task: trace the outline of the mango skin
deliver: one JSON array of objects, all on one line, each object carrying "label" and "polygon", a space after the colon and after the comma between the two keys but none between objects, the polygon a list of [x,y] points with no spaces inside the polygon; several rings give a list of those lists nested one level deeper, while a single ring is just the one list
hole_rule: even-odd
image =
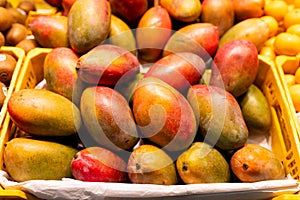
[{"label": "mango skin", "polygon": [[234,13],[234,8],[231,0],[205,0],[202,2],[202,6],[201,21],[206,23],[210,23],[218,27],[220,37],[230,28],[234,25],[235,16]]},{"label": "mango skin", "polygon": [[196,0],[160,0],[160,5],[166,9],[170,14],[173,18],[179,21],[186,22],[192,22],[197,20],[201,14],[202,8],[200,1]]},{"label": "mango skin", "polygon": [[137,48],[135,36],[134,36],[132,31],[128,25],[121,19],[118,17],[114,15],[111,15],[111,23],[109,35],[107,40],[109,44],[116,45],[128,50],[129,51],[133,54],[135,55],[136,53],[136,48]]},{"label": "mango skin", "polygon": [[133,97],[133,113],[141,136],[148,139],[160,147],[169,151],[179,151],[188,147],[194,139],[197,129],[196,118],[190,105],[182,94],[168,84],[155,77],[148,77],[140,80],[137,84]]},{"label": "mango skin", "polygon": [[40,46],[47,48],[64,47],[69,47],[68,27],[67,22],[68,24],[68,19],[66,16],[56,15],[50,15],[46,16],[39,16],[33,19],[29,26],[33,36]]},{"label": "mango skin", "polygon": [[259,51],[267,40],[268,40],[270,32],[267,24],[262,19],[258,18],[249,18],[237,23],[225,32],[221,37],[219,43],[219,47],[217,48],[220,48],[228,42],[234,40],[242,40],[244,39],[253,42],[257,49],[257,51]]},{"label": "mango skin", "polygon": [[109,44],[103,44],[95,47],[85,54],[80,57],[77,63],[76,69],[78,73],[78,77],[83,81],[89,84],[97,85],[101,85],[113,87],[120,81],[126,81],[132,79],[135,75],[139,73],[140,67],[139,61],[136,56],[131,53],[127,50],[118,46]]},{"label": "mango skin", "polygon": [[237,101],[230,93],[223,89],[215,86],[206,85],[202,84],[198,84],[193,86],[188,90],[187,98],[192,107],[194,112],[196,116],[199,121],[199,132],[209,144],[214,145],[223,150],[230,150],[237,149],[243,146],[246,142],[248,138],[248,129],[244,120],[241,110]]},{"label": "mango skin", "polygon": [[239,98],[239,103],[246,123],[249,131],[249,134],[262,134],[266,133],[270,130],[272,123],[271,113],[268,101],[262,92],[256,85],[252,84],[249,88],[246,93]]},{"label": "mango skin", "polygon": [[89,87],[84,90],[81,99],[80,108],[83,121],[86,128],[89,133],[96,142],[102,146],[108,148],[112,150],[131,150],[138,141],[138,135],[136,126],[134,121],[132,112],[126,99],[119,93],[117,91],[105,86],[97,86],[93,87]]},{"label": "mango skin", "polygon": [[183,27],[176,31],[170,38],[166,44],[164,48],[163,54],[162,56],[164,57],[172,53],[185,52],[190,52],[194,53],[198,55],[205,61],[209,60],[213,56],[216,51],[218,47],[219,39],[219,34],[218,27],[210,23],[204,23],[194,23]]},{"label": "mango skin", "polygon": [[4,156],[5,169],[10,175],[14,180],[19,182],[31,180],[59,180],[63,178],[72,178],[71,166],[71,162],[74,156],[78,151],[77,149],[61,144],[54,142],[38,140],[26,138],[14,138],[6,143],[3,156]]},{"label": "mango skin", "polygon": [[187,52],[180,52],[182,53],[171,54],[160,59],[152,65],[147,73],[145,73],[144,77],[155,77],[160,79],[172,86],[184,95],[186,95],[187,91],[190,86],[195,84],[199,82],[205,69],[205,64],[202,58],[197,55],[193,53]]},{"label": "mango skin", "polygon": [[245,146],[235,152],[231,158],[230,163],[231,168],[234,174],[243,182],[254,182],[259,181],[270,180],[285,179],[285,172],[284,167],[279,159],[273,152],[266,148],[255,144],[246,144]]},{"label": "mango skin", "polygon": [[212,70],[210,81],[210,85],[214,85],[223,88],[232,94],[237,97],[245,93],[250,86],[254,81],[258,72],[258,52],[253,43],[247,40],[234,40],[229,42],[220,48],[218,50],[213,60],[214,61],[211,68]]},{"label": "mango skin", "polygon": [[68,23],[68,35],[71,48],[76,52],[80,54],[83,54],[89,51],[89,50],[103,42],[107,37],[109,33],[110,29],[111,19],[111,10],[109,2],[106,0],[76,0],[69,11],[67,25]]},{"label": "mango skin", "polygon": [[46,81],[48,90],[55,92],[67,98],[72,101],[73,95],[73,90],[75,86],[77,78],[77,74],[76,67],[79,57],[72,49],[64,47],[59,47],[51,50],[46,56],[43,64],[44,70],[44,77]]},{"label": "mango skin", "polygon": [[185,184],[211,183],[216,183],[229,182],[231,177],[230,172],[229,165],[226,160],[219,151],[208,144],[201,142],[196,142],[191,145],[191,147],[181,154],[178,158],[176,162],[176,167],[179,175]]},{"label": "mango skin", "polygon": [[63,96],[45,89],[22,89],[22,90],[15,92],[11,97],[8,102],[8,111],[12,120],[16,125],[19,129],[33,135],[44,136],[66,136],[75,134],[81,125],[81,119],[80,112],[76,105],[70,101],[70,100]]},{"label": "mango skin", "polygon": [[143,184],[150,184],[169,185],[173,185],[178,183],[179,179],[177,175],[176,168],[174,163],[171,157],[162,149],[161,149],[156,146],[148,144],[143,144],[135,149],[130,155],[127,165],[127,169],[129,178],[132,183]]}]

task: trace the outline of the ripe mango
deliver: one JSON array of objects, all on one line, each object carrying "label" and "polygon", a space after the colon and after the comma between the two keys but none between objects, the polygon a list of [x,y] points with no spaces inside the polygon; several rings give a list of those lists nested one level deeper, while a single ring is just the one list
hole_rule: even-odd
[{"label": "ripe mango", "polygon": [[89,147],[77,152],[72,161],[71,166],[73,176],[77,180],[93,182],[128,182],[128,178],[126,169],[127,163],[119,156],[113,152],[107,149],[94,146],[96,147]]},{"label": "ripe mango", "polygon": [[256,18],[260,17],[264,15],[264,9],[265,1],[263,0],[252,0],[244,1],[236,0],[232,0],[233,5],[234,9],[235,17],[236,21],[239,22],[246,19],[252,18]]},{"label": "ripe mango", "polygon": [[109,44],[103,44],[95,47],[85,54],[80,57],[77,64],[76,68],[78,72],[78,77],[82,80],[87,83],[96,85],[115,86],[120,79],[124,81],[125,79],[129,79],[133,78],[137,74],[138,74],[140,69],[140,65],[138,60],[136,56],[131,53],[127,50],[118,46]]},{"label": "ripe mango", "polygon": [[230,93],[223,89],[215,86],[206,85],[202,84],[198,84],[191,87],[188,92],[187,98],[193,109],[196,116],[199,121],[199,130],[200,134],[204,137],[204,141],[212,145],[216,145],[218,147],[223,150],[231,150],[239,148],[243,146],[246,142],[248,138],[248,130],[242,114],[241,109],[236,99]]},{"label": "ripe mango", "polygon": [[76,82],[77,78],[77,74],[76,67],[79,57],[72,49],[64,47],[59,47],[51,50],[46,56],[43,64],[44,72],[44,77],[46,81],[47,85],[47,89],[54,92],[66,97],[67,98],[72,101],[73,97],[73,92]]},{"label": "ripe mango", "polygon": [[178,183],[178,179],[175,165],[172,159],[164,150],[157,147],[153,145],[145,144],[136,148],[131,154],[128,160],[127,169],[129,178],[132,183],[145,184],[150,184],[171,185]]},{"label": "ripe mango", "polygon": [[170,38],[164,48],[163,57],[168,55],[172,53],[185,52],[190,52],[194,53],[198,55],[205,61],[209,60],[214,54],[218,47],[219,39],[219,34],[218,27],[210,23],[192,23],[194,24],[187,25],[181,28],[174,33]]},{"label": "ripe mango", "polygon": [[122,149],[127,150],[131,150],[138,141],[138,135],[136,127],[131,110],[128,103],[124,97],[119,93],[115,90],[108,87],[102,86],[98,86],[94,87],[89,87],[84,90],[81,97],[80,108],[83,122],[87,130],[92,137],[96,142],[102,146],[106,147],[113,150],[118,150]]},{"label": "ripe mango", "polygon": [[242,112],[244,118],[248,128],[250,134],[252,133],[257,134],[255,133],[263,134],[268,132],[272,124],[271,113],[270,108],[268,102],[266,98],[262,92],[256,85],[252,84],[249,88],[246,93],[239,98],[239,102]]},{"label": "ripe mango", "polygon": [[219,48],[220,48],[228,42],[234,40],[240,40],[244,39],[253,42],[257,49],[257,51],[261,51],[260,50],[266,41],[268,40],[270,33],[268,26],[266,22],[259,18],[249,18],[235,24],[222,35],[219,42]]},{"label": "ripe mango", "polygon": [[201,21],[206,23],[210,23],[218,27],[220,37],[230,28],[234,25],[235,16],[234,13],[234,8],[231,0],[205,0],[202,2],[202,6]]},{"label": "ripe mango", "polygon": [[69,12],[68,17],[67,25],[68,29],[68,35],[71,48],[76,52],[80,54],[83,54],[87,52],[91,49],[103,42],[107,37],[109,33],[110,29],[111,19],[111,10],[109,2],[106,0],[76,0],[73,4]]},{"label": "ripe mango", "polygon": [[46,48],[65,47],[69,47],[68,28],[68,19],[66,16],[58,15],[46,15],[48,16],[40,15],[42,16],[35,17],[31,22],[29,25],[32,34],[39,45]]},{"label": "ripe mango", "polygon": [[59,180],[63,178],[68,178],[72,177],[71,166],[71,162],[74,156],[78,151],[77,149],[61,144],[54,142],[38,140],[26,138],[14,138],[5,144],[4,155],[3,153],[4,159],[5,169],[14,180],[19,182],[31,180]]},{"label": "ripe mango", "polygon": [[227,43],[223,46],[219,48],[213,60],[211,69],[212,71],[210,81],[210,85],[214,85],[223,88],[232,94],[236,97],[241,95],[246,92],[249,87],[254,81],[256,77],[258,70],[258,63],[259,65],[258,56],[258,52],[254,44],[248,40],[234,40]]},{"label": "ripe mango", "polygon": [[140,80],[137,84],[133,97],[133,113],[141,135],[157,145],[169,151],[179,151],[188,147],[194,139],[197,129],[196,119],[192,109],[186,98],[173,87],[157,78],[153,77],[148,77]]},{"label": "ripe mango", "polygon": [[147,73],[145,73],[144,77],[155,77],[160,79],[172,86],[184,95],[186,95],[188,88],[192,85],[198,83],[205,69],[205,64],[202,58],[197,55],[193,53],[187,52],[180,52],[182,53],[170,54],[160,59],[151,66]]},{"label": "ripe mango", "polygon": [[166,9],[170,14],[173,18],[179,21],[186,22],[192,22],[197,20],[201,14],[202,8],[201,4],[199,0],[160,0],[160,5]]},{"label": "ripe mango", "polygon": [[203,142],[196,142],[179,156],[176,162],[177,171],[179,175],[185,184],[210,183],[215,183],[230,182],[230,170],[229,165],[226,160],[218,150],[214,148],[210,145]]},{"label": "ripe mango", "polygon": [[70,100],[63,96],[45,89],[22,89],[22,90],[15,92],[11,97],[8,102],[8,111],[12,120],[20,130],[24,131],[33,135],[44,136],[66,136],[70,135],[75,134],[81,125],[81,118],[79,109]]},{"label": "ripe mango", "polygon": [[245,146],[235,152],[231,158],[230,163],[231,168],[234,174],[243,182],[252,182],[268,180],[285,179],[285,172],[284,167],[279,159],[273,152],[268,149],[257,144],[246,144]]},{"label": "ripe mango", "polygon": [[111,15],[111,23],[109,35],[107,40],[109,44],[115,45],[123,48],[129,51],[135,55],[137,46],[136,45],[136,41],[135,36],[134,36],[132,31],[128,25],[121,19],[114,15]]}]

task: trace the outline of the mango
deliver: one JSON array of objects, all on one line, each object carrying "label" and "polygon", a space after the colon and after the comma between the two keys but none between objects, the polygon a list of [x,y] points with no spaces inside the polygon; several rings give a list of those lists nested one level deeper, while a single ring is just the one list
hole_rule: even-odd
[{"label": "mango", "polygon": [[147,11],[148,7],[148,0],[121,0],[123,1],[117,0],[109,0],[110,6],[111,4],[111,9],[113,14],[119,17],[123,20],[131,27],[136,27],[137,24],[142,15]]},{"label": "mango", "polygon": [[67,98],[72,101],[73,97],[73,92],[76,82],[77,78],[77,74],[76,67],[79,57],[72,49],[64,47],[58,47],[51,50],[46,56],[43,64],[44,72],[44,76],[47,85],[47,89],[54,92],[66,97]]},{"label": "mango", "polygon": [[160,79],[172,86],[184,95],[186,95],[187,91],[191,85],[198,83],[205,69],[205,64],[202,58],[197,55],[193,53],[187,52],[180,52],[182,53],[170,54],[162,58],[153,64],[150,68],[147,73],[145,73],[144,77],[155,77]]},{"label": "mango", "polygon": [[236,0],[232,0],[232,3],[234,8],[235,18],[237,22],[243,21],[243,20],[251,18],[258,18],[264,15],[264,9],[265,1],[263,0],[252,0],[244,1]]},{"label": "mango", "polygon": [[264,44],[268,39],[270,34],[270,31],[268,26],[266,22],[259,18],[250,18],[239,22],[234,25],[223,34],[220,39],[219,44],[219,48],[220,48],[228,42],[234,40],[240,40],[244,39],[253,42],[257,49],[257,51],[261,51],[260,50]]},{"label": "mango", "polygon": [[176,167],[179,175],[185,184],[210,183],[216,183],[229,182],[231,177],[229,165],[221,153],[210,145],[203,142],[194,142],[191,147],[190,147],[179,156],[176,162]]},{"label": "mango", "polygon": [[280,159],[270,150],[257,144],[246,144],[245,146],[235,152],[231,158],[230,164],[232,171],[237,177],[240,181],[245,182],[254,182],[259,181],[270,180],[285,179],[285,172],[284,167]]},{"label": "mango", "polygon": [[194,112],[199,123],[199,130],[200,134],[204,137],[204,142],[205,142],[213,146],[215,145],[219,148],[223,150],[230,150],[237,149],[243,146],[246,142],[248,138],[248,130],[242,114],[241,109],[236,99],[230,93],[223,89],[215,86],[206,85],[202,84],[193,85],[188,91],[187,98]]},{"label": "mango", "polygon": [[68,27],[67,22],[68,24],[68,19],[66,16],[58,15],[40,15],[42,16],[35,17],[31,22],[29,25],[32,34],[39,45],[46,48],[65,47],[69,47]]},{"label": "mango", "polygon": [[250,134],[263,134],[268,132],[271,127],[272,123],[271,113],[269,104],[266,98],[262,92],[256,85],[252,84],[249,88],[246,93],[239,98],[239,102],[242,112],[244,118]]},{"label": "mango", "polygon": [[126,169],[127,163],[119,156],[115,153],[107,149],[99,147],[88,147],[76,153],[71,163],[72,174],[76,180],[86,181],[93,182],[128,182],[128,178]]},{"label": "mango", "polygon": [[178,178],[175,165],[172,159],[164,150],[157,147],[153,145],[147,144],[143,144],[135,149],[130,155],[127,166],[128,174],[129,178],[132,183],[145,184],[173,185],[178,183]]},{"label": "mango", "polygon": [[196,21],[199,17],[201,13],[202,9],[201,2],[198,0],[160,0],[160,5],[166,9],[170,14],[173,18],[179,21],[186,22],[192,22]]},{"label": "mango", "polygon": [[61,144],[54,142],[38,140],[26,138],[14,138],[6,143],[3,155],[4,159],[5,169],[14,180],[19,182],[31,180],[59,180],[63,178],[72,178],[71,166],[71,162],[74,156],[78,151],[78,150],[72,147]]},{"label": "mango", "polygon": [[90,84],[99,85],[111,86],[112,88],[122,78],[123,80],[132,78],[139,73],[140,65],[137,57],[125,49],[115,45],[103,44],[95,47],[91,50],[79,58],[76,68],[78,72],[78,77],[83,81]]},{"label": "mango", "polygon": [[149,140],[160,147],[169,151],[179,151],[188,147],[194,139],[197,129],[196,119],[192,109],[186,98],[173,87],[157,78],[153,77],[148,77],[140,80],[137,85],[133,95],[133,113],[141,136]]},{"label": "mango", "polygon": [[206,23],[210,23],[218,27],[220,37],[230,28],[234,25],[235,15],[234,11],[234,7],[231,0],[205,0],[202,2],[202,6],[201,21]]},{"label": "mango", "polygon": [[172,33],[172,24],[171,19],[166,9],[160,6],[154,6],[145,12],[141,18],[138,24],[136,31],[136,37],[137,41],[138,51],[139,60],[143,60],[145,62],[154,62],[158,60],[161,56],[164,47],[166,43],[170,37]]},{"label": "mango", "polygon": [[107,41],[110,44],[118,46],[123,48],[129,51],[135,55],[136,53],[136,48],[137,48],[135,36],[134,37],[133,32],[127,24],[121,19],[114,15],[111,15],[111,23],[109,35]]},{"label": "mango", "polygon": [[[114,150],[131,150],[138,141],[138,135],[136,125],[134,121],[132,112],[126,99],[119,93],[117,91],[105,86],[97,86],[93,87],[89,87],[84,90],[81,97],[80,108],[83,122],[88,132],[97,143],[104,147]],[[79,137],[85,137],[85,133],[79,133]]]},{"label": "mango", "polygon": [[194,24],[187,25],[183,27],[178,30],[173,34],[165,45],[163,53],[163,57],[168,55],[172,53],[185,52],[191,52],[196,54],[200,56],[205,62],[211,58],[217,50],[219,41],[219,34],[218,27],[210,23],[192,23]]},{"label": "mango", "polygon": [[87,52],[104,41],[107,37],[109,33],[110,29],[111,19],[111,10],[109,2],[106,0],[76,0],[69,11],[67,23],[68,31],[68,35],[71,48],[76,52],[80,54],[83,54]]},{"label": "mango", "polygon": [[15,92],[10,98],[8,102],[8,111],[12,120],[20,130],[24,131],[33,135],[44,136],[66,136],[71,135],[77,133],[77,129],[79,129],[81,125],[81,119],[80,112],[76,105],[70,101],[70,100],[63,96],[45,89],[22,89],[22,90]]},{"label": "mango", "polygon": [[245,93],[250,86],[254,81],[258,72],[258,52],[254,44],[247,40],[234,40],[229,42],[220,48],[217,52],[213,60],[214,61],[211,68],[212,71],[210,81],[210,85],[214,85],[223,88],[232,94],[237,97]]}]

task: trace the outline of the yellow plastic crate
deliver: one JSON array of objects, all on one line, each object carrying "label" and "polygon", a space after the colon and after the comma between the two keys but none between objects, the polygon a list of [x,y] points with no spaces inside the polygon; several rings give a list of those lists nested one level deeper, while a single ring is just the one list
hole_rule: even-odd
[{"label": "yellow plastic crate", "polygon": [[[299,180],[300,152],[299,138],[296,131],[295,124],[290,117],[292,111],[289,109],[288,102],[284,94],[284,91],[275,68],[275,64],[259,56],[260,63],[259,72],[255,84],[259,86],[265,95],[270,105],[272,117],[272,126],[270,132],[273,152],[277,154],[284,164],[287,173],[291,174],[292,178]],[[43,62],[46,56],[52,49],[41,48],[37,48],[30,51],[25,59],[24,64],[22,69],[14,91],[17,91],[24,88],[32,88],[43,79]],[[15,128],[7,112],[1,131],[0,129],[0,155],[3,155],[4,143],[14,136]],[[6,197],[6,198],[15,197],[22,199],[33,199],[36,197],[30,196],[19,190],[3,190],[2,196],[0,191],[0,197]],[[288,200],[300,199],[299,194],[283,194],[272,199],[274,200],[279,200],[290,199]],[[0,165],[3,166],[3,160],[0,156]]]}]

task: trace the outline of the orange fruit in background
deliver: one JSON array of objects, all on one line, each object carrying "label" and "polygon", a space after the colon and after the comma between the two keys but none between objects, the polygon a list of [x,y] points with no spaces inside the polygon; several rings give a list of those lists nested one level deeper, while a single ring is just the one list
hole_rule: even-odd
[{"label": "orange fruit in background", "polygon": [[288,87],[289,87],[295,84],[295,76],[292,74],[284,74],[284,81]]},{"label": "orange fruit in background", "polygon": [[300,84],[300,67],[298,67],[295,73],[295,82],[296,84]]},{"label": "orange fruit in background", "polygon": [[271,16],[275,18],[278,21],[282,20],[288,11],[288,5],[285,1],[281,0],[268,0],[270,1],[265,1],[265,5],[264,9],[265,15]]},{"label": "orange fruit in background", "polygon": [[300,84],[295,84],[289,87],[289,89],[290,95],[294,106],[296,111],[299,112],[300,110]]},{"label": "orange fruit in background", "polygon": [[300,38],[300,24],[293,24],[295,25],[291,25],[291,26],[287,28],[286,32],[298,35]]},{"label": "orange fruit in background", "polygon": [[294,6],[294,8],[300,8],[300,0],[294,0],[293,4]]},{"label": "orange fruit in background", "polygon": [[300,8],[296,8],[286,13],[283,20],[284,26],[286,29],[292,25],[296,24],[300,24]]},{"label": "orange fruit in background", "polygon": [[277,21],[274,17],[270,16],[264,16],[260,18],[267,23],[269,30],[269,37],[275,36],[278,30],[279,26]]},{"label": "orange fruit in background", "polygon": [[265,56],[265,57],[270,59],[273,60],[275,59],[276,55],[273,48],[269,46],[263,46],[259,53],[261,55]]},{"label": "orange fruit in background", "polygon": [[300,37],[297,35],[285,32],[284,32],[277,35],[274,42],[274,50],[277,55],[284,55],[293,56],[297,55],[300,51]]}]

